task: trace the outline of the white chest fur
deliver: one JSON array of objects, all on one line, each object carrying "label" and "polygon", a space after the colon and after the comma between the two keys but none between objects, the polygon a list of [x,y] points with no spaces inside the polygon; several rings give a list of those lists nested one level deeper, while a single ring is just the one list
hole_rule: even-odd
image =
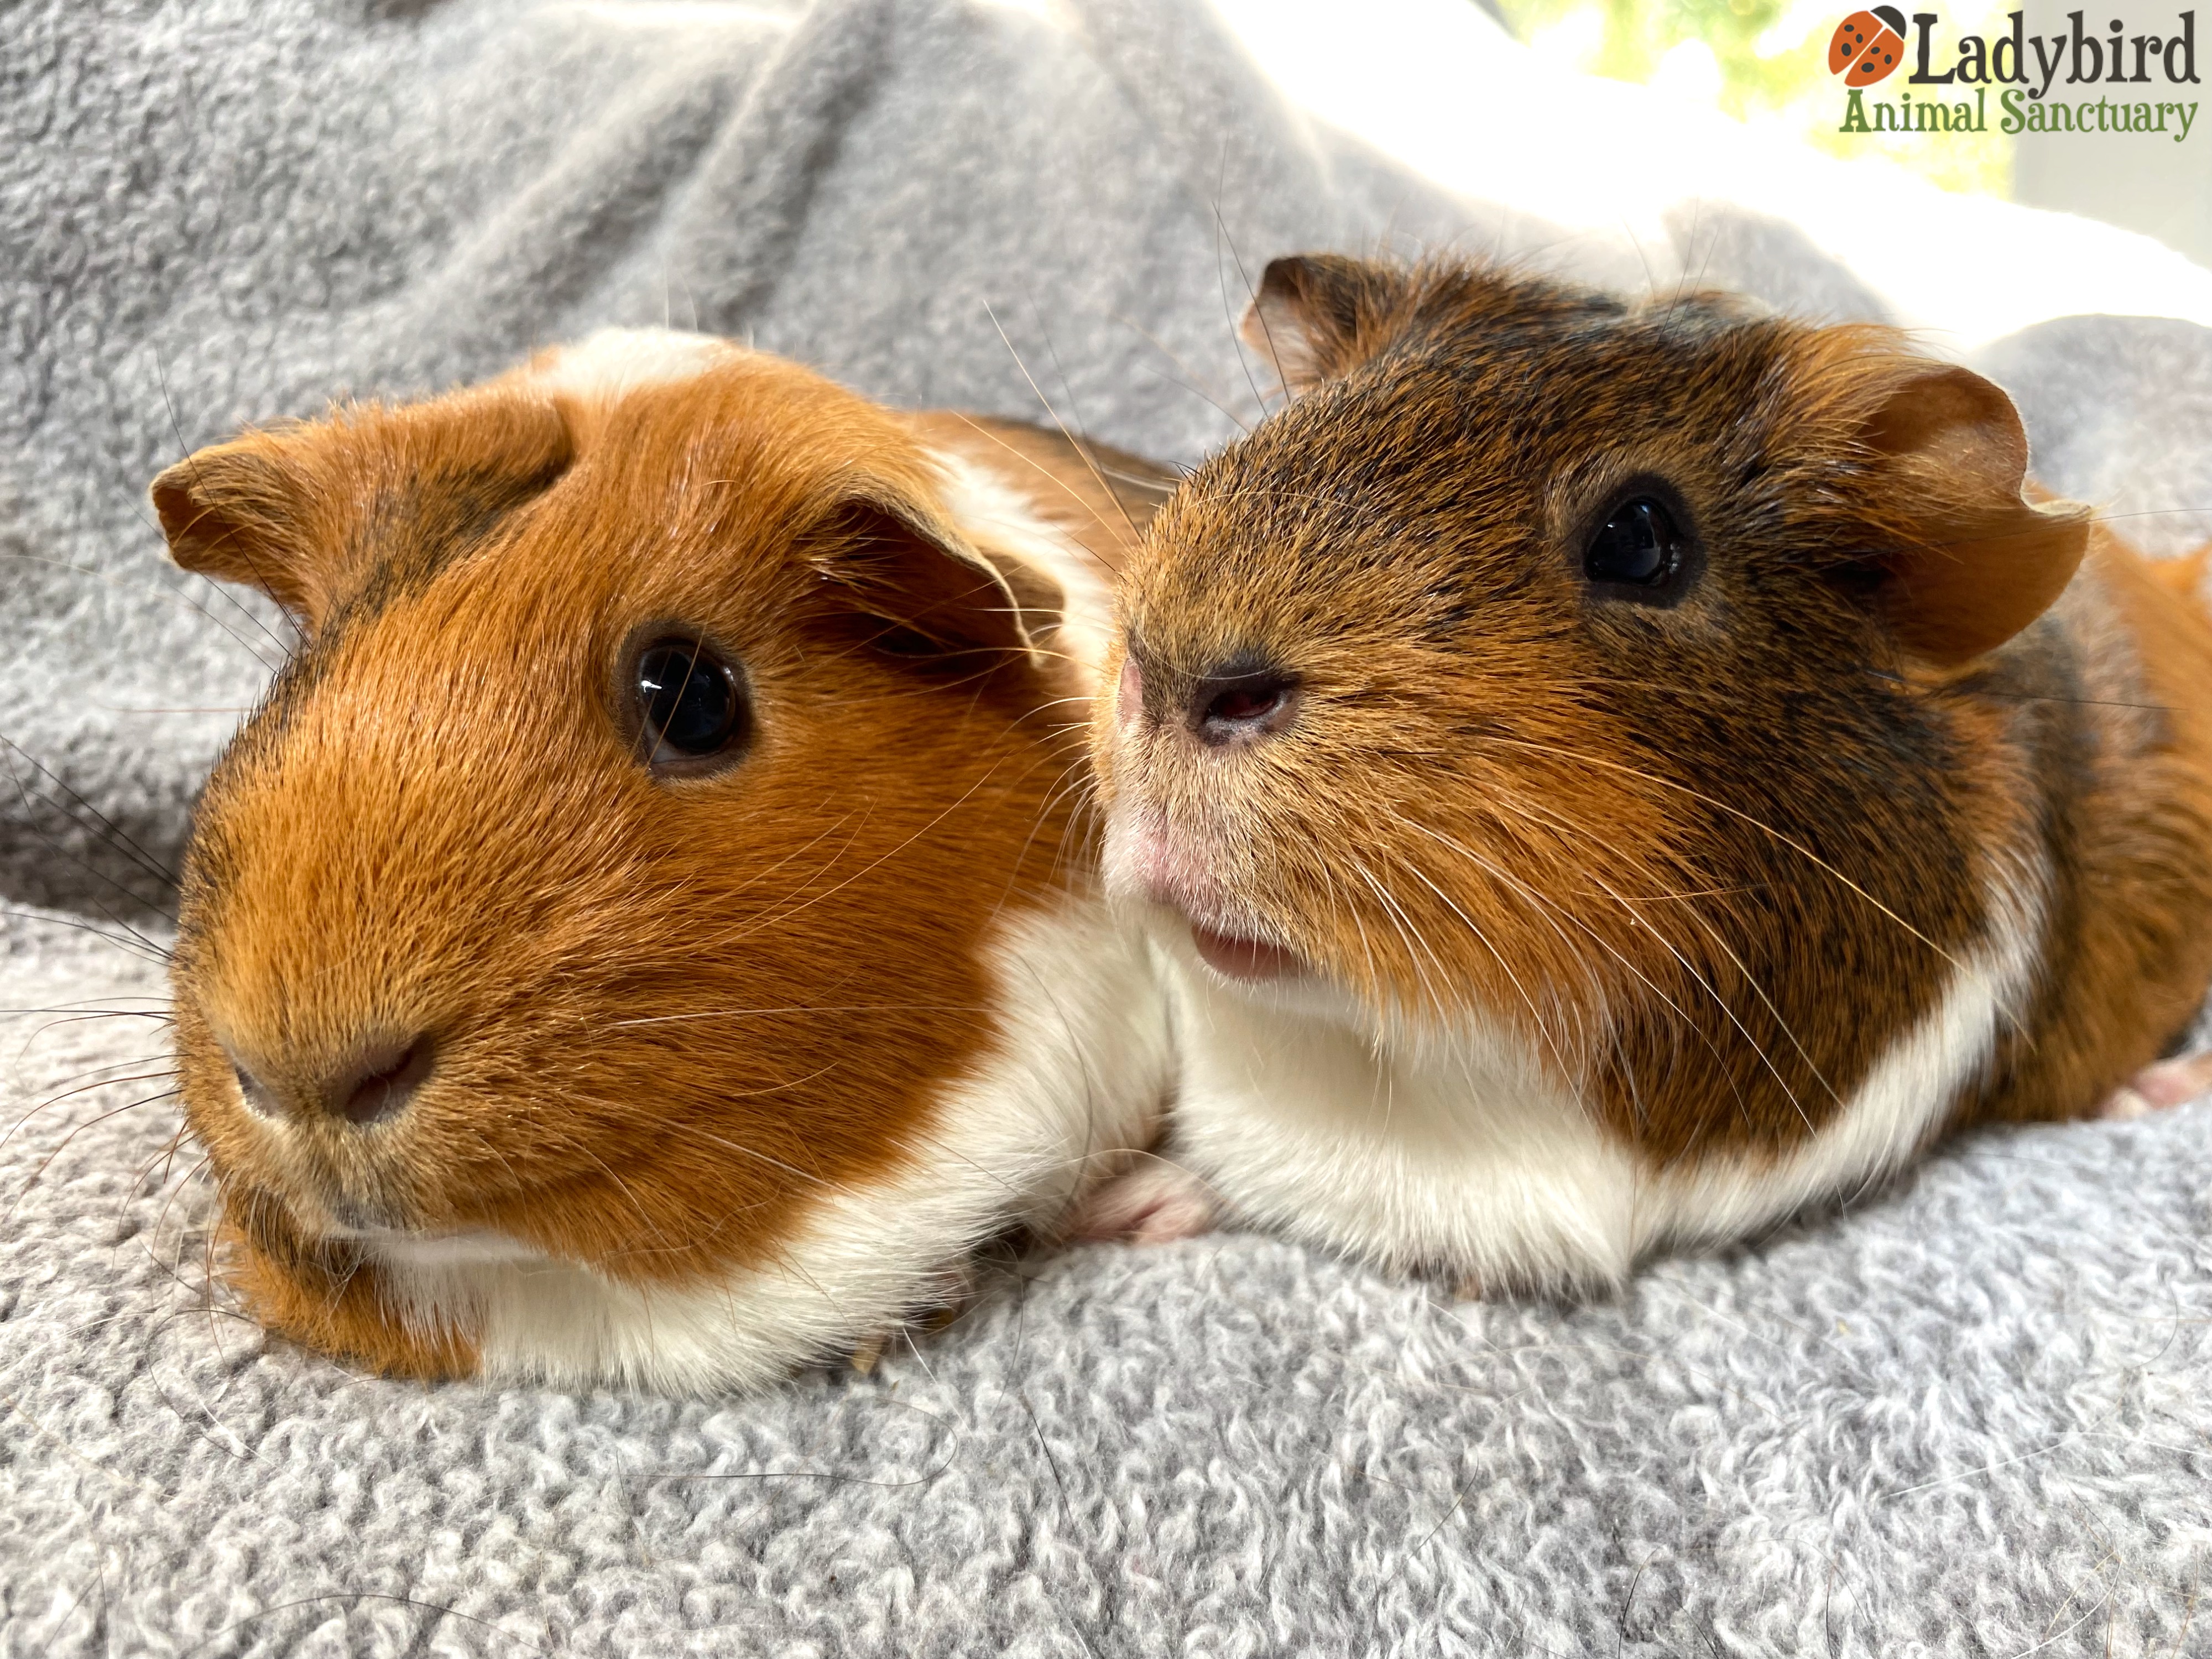
[{"label": "white chest fur", "polygon": [[799,1364],[878,1334],[931,1296],[938,1275],[957,1273],[973,1246],[1010,1224],[1049,1220],[1064,1209],[1103,1152],[1145,1143],[1166,1090],[1170,1055],[1165,1017],[1143,945],[1096,898],[1072,896],[1057,908],[1006,926],[994,952],[1002,1039],[995,1054],[949,1092],[894,1173],[870,1183],[822,1191],[773,1259],[705,1281],[645,1288],[489,1237],[368,1242],[403,1316],[422,1326],[452,1325],[476,1334],[485,1376],[580,1386],[615,1382],[682,1394],[764,1386]]},{"label": "white chest fur", "polygon": [[1176,928],[1155,946],[1169,988],[1181,1063],[1173,1155],[1238,1217],[1397,1269],[1431,1266],[1494,1285],[1575,1287],[1619,1282],[1644,1253],[1662,1243],[1738,1237],[1883,1176],[1920,1148],[1988,1061],[2001,1026],[2025,1004],[2037,956],[2040,906],[1994,892],[1990,929],[1954,963],[1937,1003],[1891,1043],[1842,1109],[1816,1133],[1779,1157],[1725,1155],[1657,1169],[1604,1128],[1530,1046],[1503,1030],[1474,1024],[1419,1042],[1376,1037],[1370,1022],[1349,1006],[1229,982],[1204,967]]}]

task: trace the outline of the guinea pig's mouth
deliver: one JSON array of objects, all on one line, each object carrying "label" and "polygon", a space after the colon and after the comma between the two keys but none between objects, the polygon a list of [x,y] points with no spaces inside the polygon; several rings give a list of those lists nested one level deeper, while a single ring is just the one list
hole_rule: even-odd
[{"label": "guinea pig's mouth", "polygon": [[1108,827],[1106,866],[1109,888],[1123,896],[1143,898],[1188,923],[1196,952],[1207,966],[1228,979],[1247,982],[1268,982],[1309,976],[1313,969],[1296,951],[1259,935],[1262,930],[1244,919],[1249,912],[1224,891],[1206,852],[1205,838],[1172,832],[1165,815],[1157,808],[1139,809],[1110,817]]},{"label": "guinea pig's mouth", "polygon": [[1268,941],[1221,933],[1193,921],[1190,926],[1193,943],[1201,960],[1218,973],[1232,979],[1251,982],[1264,982],[1304,975],[1309,970],[1303,958],[1284,946]]}]

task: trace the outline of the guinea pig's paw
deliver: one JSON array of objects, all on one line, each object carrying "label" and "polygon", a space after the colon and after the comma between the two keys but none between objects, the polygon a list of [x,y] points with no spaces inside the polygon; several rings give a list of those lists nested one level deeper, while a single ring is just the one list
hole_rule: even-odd
[{"label": "guinea pig's paw", "polygon": [[2212,1053],[2161,1061],[2143,1068],[2104,1101],[2097,1115],[2106,1120],[2122,1121],[2137,1118],[2190,1102],[2212,1091]]},{"label": "guinea pig's paw", "polygon": [[895,1341],[936,1334],[958,1321],[972,1308],[982,1291],[978,1267],[973,1260],[965,1258],[936,1270],[926,1279],[906,1316],[855,1341],[846,1358],[852,1370],[863,1376],[871,1375],[887,1348]]},{"label": "guinea pig's paw", "polygon": [[1211,1189],[1199,1176],[1176,1164],[1152,1159],[1099,1185],[1080,1203],[1069,1223],[1067,1236],[1071,1242],[1121,1242],[1136,1243],[1163,1243],[1211,1231],[1216,1219],[1216,1205]]},{"label": "guinea pig's paw", "polygon": [[854,1371],[864,1376],[872,1373],[892,1334],[888,1332],[878,1332],[856,1343],[848,1357],[848,1363]]}]

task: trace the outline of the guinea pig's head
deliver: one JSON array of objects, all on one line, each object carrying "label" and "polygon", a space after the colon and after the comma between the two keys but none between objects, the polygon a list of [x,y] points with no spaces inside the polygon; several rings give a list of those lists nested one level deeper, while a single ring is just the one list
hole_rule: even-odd
[{"label": "guinea pig's head", "polygon": [[980,1236],[1049,1201],[1079,1166],[1085,1133],[1080,1022],[1025,1013],[1037,952],[1066,957],[1067,995],[1103,994],[1065,775],[1082,757],[1079,691],[1045,645],[1050,604],[1034,575],[1007,576],[945,507],[942,475],[900,420],[786,361],[689,336],[612,333],[483,386],[406,407],[358,406],[204,450],[161,476],[153,499],[181,565],[262,587],[295,618],[304,640],[209,780],[187,855],[173,981],[185,1112],[219,1178],[244,1291],[278,1329],[390,1370],[634,1378],[696,1386],[761,1380],[927,1299],[931,1276]]},{"label": "guinea pig's head", "polygon": [[1944,945],[1972,923],[1968,823],[1947,781],[1961,737],[1929,700],[2038,616],[2066,585],[2085,548],[2081,511],[2022,500],[2026,441],[2008,400],[1969,372],[1917,357],[1879,328],[1809,328],[1710,295],[1636,304],[1545,281],[1449,264],[1407,270],[1314,257],[1274,263],[1245,325],[1292,394],[1286,407],[1193,474],[1155,520],[1125,577],[1117,693],[1094,710],[1094,758],[1109,810],[1109,881],[1187,917],[1201,955],[1231,979],[1327,982],[1370,1013],[1449,1020],[1472,1006],[1524,1030],[1555,1054],[1610,1038],[1605,1011],[1638,1003],[1710,1004],[1700,975],[1765,981],[1730,918],[1828,898],[1834,932]]}]

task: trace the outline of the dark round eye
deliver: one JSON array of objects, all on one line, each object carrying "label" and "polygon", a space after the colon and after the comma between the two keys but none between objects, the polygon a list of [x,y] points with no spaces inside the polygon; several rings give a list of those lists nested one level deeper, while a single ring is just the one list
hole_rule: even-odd
[{"label": "dark round eye", "polygon": [[732,669],[705,642],[674,636],[647,643],[637,654],[634,675],[641,750],[654,767],[673,767],[720,755],[744,736],[744,697]]},{"label": "dark round eye", "polygon": [[1636,496],[1619,505],[1594,535],[1584,554],[1584,574],[1591,581],[1649,588],[1662,587],[1676,574],[1682,564],[1683,538],[1668,507],[1652,496]]}]

